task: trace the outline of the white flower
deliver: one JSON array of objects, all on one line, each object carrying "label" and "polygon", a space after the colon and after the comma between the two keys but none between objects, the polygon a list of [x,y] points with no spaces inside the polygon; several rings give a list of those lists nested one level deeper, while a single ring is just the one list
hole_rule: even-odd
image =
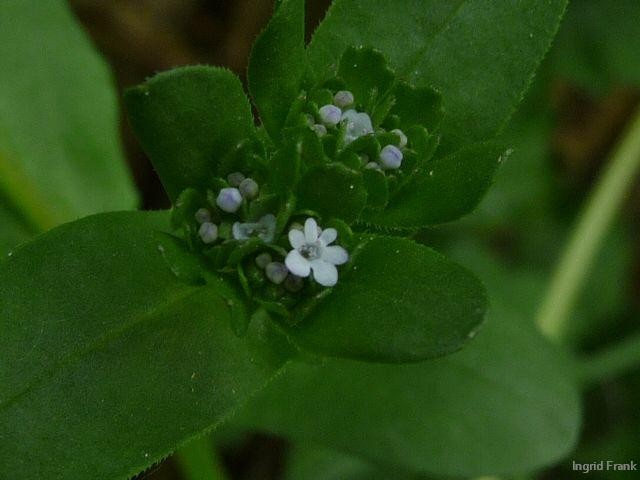
[{"label": "white flower", "polygon": [[229,213],[235,213],[240,207],[243,201],[243,197],[238,189],[229,187],[221,189],[217,197],[216,202],[217,206],[222,210]]},{"label": "white flower", "polygon": [[353,109],[351,109],[346,111],[342,114],[341,121],[346,122],[345,143],[348,144],[352,142],[361,136],[373,133],[373,128],[371,120],[368,114],[364,112],[360,113]]},{"label": "white flower", "polygon": [[267,214],[259,219],[258,222],[245,223],[235,222],[232,227],[233,238],[237,240],[247,240],[252,237],[259,237],[263,242],[268,243],[272,242],[275,236],[276,224],[276,220],[275,216],[271,214]]},{"label": "white flower", "polygon": [[304,232],[293,228],[289,232],[289,242],[293,248],[286,257],[285,263],[290,272],[300,277],[308,277],[312,270],[314,279],[321,285],[329,287],[334,286],[337,282],[339,276],[335,265],[341,265],[347,262],[349,258],[347,251],[340,246],[329,245],[337,239],[337,231],[333,228],[324,229],[319,235],[316,221],[312,218],[307,218],[304,227]]}]

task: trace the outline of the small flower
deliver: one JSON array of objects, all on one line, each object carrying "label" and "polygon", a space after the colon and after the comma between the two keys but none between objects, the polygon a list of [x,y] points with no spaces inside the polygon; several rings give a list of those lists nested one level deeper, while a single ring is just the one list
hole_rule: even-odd
[{"label": "small flower", "polygon": [[266,266],[265,270],[265,274],[270,281],[278,285],[285,281],[289,272],[284,264],[280,262],[271,262]]},{"label": "small flower", "polygon": [[313,271],[313,277],[320,285],[329,287],[336,285],[338,278],[337,265],[341,265],[347,262],[349,257],[347,251],[342,247],[329,245],[337,239],[337,231],[333,228],[324,229],[319,235],[316,221],[312,218],[307,218],[304,227],[304,232],[294,229],[289,230],[289,241],[293,249],[288,254],[285,260],[285,264],[291,273],[300,277],[308,277]]},{"label": "small flower", "polygon": [[207,244],[213,243],[218,237],[218,227],[214,224],[210,222],[204,222],[200,227],[198,232],[199,236],[204,243]]},{"label": "small flower", "polygon": [[238,187],[245,178],[245,176],[240,172],[233,172],[227,176],[227,180],[230,186],[234,187]]},{"label": "small flower", "polygon": [[265,252],[256,256],[255,261],[256,265],[260,268],[262,269],[266,268],[267,265],[272,262],[272,258],[270,254],[266,252]]},{"label": "small flower", "polygon": [[399,137],[400,141],[399,146],[400,148],[404,148],[407,144],[408,143],[408,139],[407,137],[402,130],[398,129],[394,129],[390,131],[392,133]]},{"label": "small flower", "polygon": [[242,196],[240,192],[237,188],[222,188],[217,197],[216,202],[217,206],[222,210],[229,213],[235,213],[239,209],[241,205],[243,200]]},{"label": "small flower", "polygon": [[195,216],[196,221],[200,224],[211,221],[211,215],[208,209],[204,208],[201,208],[196,211],[194,216]]},{"label": "small flower", "polygon": [[392,145],[387,145],[381,150],[380,155],[380,161],[384,169],[398,169],[401,165],[403,158],[403,154],[396,146]]},{"label": "small flower", "polygon": [[243,241],[253,237],[259,237],[264,243],[269,243],[274,240],[276,227],[276,220],[275,216],[271,214],[267,214],[259,219],[258,222],[245,223],[235,222],[232,227],[232,233],[234,239]]},{"label": "small flower", "polygon": [[354,97],[351,91],[338,91],[334,96],[334,104],[339,107],[342,108],[348,107],[354,103]]},{"label": "small flower", "polygon": [[351,109],[342,114],[341,121],[346,122],[345,144],[349,144],[361,136],[373,133],[373,128],[371,120],[368,114],[364,113],[365,112],[360,113],[355,110]]},{"label": "small flower", "polygon": [[253,179],[249,178],[245,178],[239,185],[239,190],[242,196],[250,200],[256,198],[259,192],[259,187],[257,183]]},{"label": "small flower", "polygon": [[319,109],[319,115],[322,122],[326,125],[331,127],[335,126],[340,122],[342,115],[342,110],[334,105],[327,104],[329,105],[325,105]]}]

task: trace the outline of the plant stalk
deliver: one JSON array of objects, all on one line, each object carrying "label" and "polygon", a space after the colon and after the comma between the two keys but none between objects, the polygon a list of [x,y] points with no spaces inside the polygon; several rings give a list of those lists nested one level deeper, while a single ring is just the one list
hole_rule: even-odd
[{"label": "plant stalk", "polygon": [[632,335],[611,347],[607,347],[600,352],[582,361],[580,373],[582,379],[587,386],[609,378],[623,374],[640,364],[640,331]]},{"label": "plant stalk", "polygon": [[591,267],[595,256],[621,205],[631,187],[640,167],[640,110],[638,110],[632,120],[621,141],[614,151],[606,169],[585,205],[553,275],[549,288],[542,302],[536,321],[541,332],[553,341],[562,342],[566,336],[568,317],[575,303]]}]

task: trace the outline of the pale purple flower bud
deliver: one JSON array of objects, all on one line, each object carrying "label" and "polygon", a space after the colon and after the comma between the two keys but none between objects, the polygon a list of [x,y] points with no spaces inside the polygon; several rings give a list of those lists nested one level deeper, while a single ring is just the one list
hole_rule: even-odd
[{"label": "pale purple flower bud", "polygon": [[334,96],[334,104],[339,107],[343,109],[353,104],[354,102],[354,98],[353,94],[349,91],[338,91]]},{"label": "pale purple flower bud", "polygon": [[319,113],[321,121],[326,125],[332,127],[336,125],[340,122],[342,115],[341,109],[334,105],[325,105],[319,109]]},{"label": "pale purple flower bud", "polygon": [[260,268],[265,270],[266,266],[272,262],[272,258],[270,254],[266,252],[264,252],[255,257],[255,261],[256,265]]},{"label": "pale purple flower bud", "polygon": [[398,129],[394,129],[390,131],[392,133],[399,137],[400,141],[399,148],[403,148],[407,145],[408,141],[407,137],[402,130]]},{"label": "pale purple flower bud", "polygon": [[217,206],[222,210],[229,213],[235,213],[240,207],[243,201],[242,196],[240,192],[237,188],[222,188],[217,197],[216,202]]},{"label": "pale purple flower bud", "polygon": [[200,227],[198,232],[201,239],[205,244],[209,244],[214,242],[218,237],[218,227],[214,224],[210,222],[204,222]]},{"label": "pale purple flower bud", "polygon": [[242,196],[250,200],[256,198],[259,192],[259,187],[257,183],[253,179],[249,178],[245,178],[239,185],[239,190]]},{"label": "pale purple flower bud", "polygon": [[381,150],[380,155],[380,159],[383,169],[398,169],[401,165],[403,159],[403,155],[401,151],[396,146],[392,145],[387,145]]},{"label": "pale purple flower bud", "polygon": [[283,263],[277,262],[272,262],[267,264],[265,268],[265,273],[268,279],[272,282],[276,284],[280,284],[284,282],[289,272],[287,268]]},{"label": "pale purple flower bud", "polygon": [[210,211],[204,208],[199,208],[195,213],[195,217],[196,221],[200,224],[211,221],[211,216]]},{"label": "pale purple flower bud", "polygon": [[240,172],[233,172],[227,176],[227,180],[230,186],[234,187],[238,187],[240,184],[245,178],[245,176]]}]

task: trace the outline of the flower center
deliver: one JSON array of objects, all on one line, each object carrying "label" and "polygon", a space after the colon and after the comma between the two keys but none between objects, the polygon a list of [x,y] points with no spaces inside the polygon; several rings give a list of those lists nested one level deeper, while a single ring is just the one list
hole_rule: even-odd
[{"label": "flower center", "polygon": [[310,244],[308,243],[300,247],[299,251],[302,256],[308,260],[312,260],[320,257],[320,253],[319,248],[317,244]]}]

